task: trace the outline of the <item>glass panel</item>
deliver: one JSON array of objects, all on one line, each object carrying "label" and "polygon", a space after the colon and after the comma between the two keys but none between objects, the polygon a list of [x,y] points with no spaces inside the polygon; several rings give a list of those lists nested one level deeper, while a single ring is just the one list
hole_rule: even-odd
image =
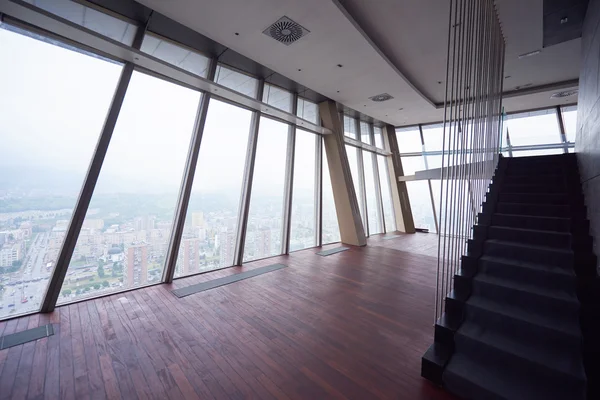
[{"label": "glass panel", "polygon": [[199,92],[135,71],[130,82],[96,187],[63,284],[59,304],[84,297],[98,295],[160,282],[186,158],[200,98]]},{"label": "glass panel", "polygon": [[514,158],[515,157],[537,156],[546,155],[562,154],[564,153],[564,149],[562,148],[558,148],[560,149],[550,149],[530,150],[526,150],[518,151],[513,149],[512,153]]},{"label": "glass panel", "polygon": [[306,131],[298,129],[296,133],[294,177],[293,183],[294,185],[292,201],[291,231],[290,236],[290,251],[316,246],[316,222],[315,215],[316,211],[315,202],[315,179],[316,147],[318,136]]},{"label": "glass panel", "polygon": [[395,217],[392,194],[389,177],[387,160],[385,156],[377,155],[377,159],[379,172],[380,184],[382,195],[382,201],[386,232],[391,232],[396,230]]},{"label": "glass panel", "polygon": [[248,261],[277,255],[281,253],[281,242],[285,177],[286,155],[289,125],[262,117],[260,123],[249,213],[243,261]]},{"label": "glass panel", "polygon": [[577,106],[570,106],[561,108],[566,137],[567,141],[575,143],[576,138],[577,124]]},{"label": "glass panel", "polygon": [[0,319],[38,310],[61,247],[66,229],[116,88],[122,66],[99,58],[51,44],[49,40],[38,40],[17,33],[18,29],[5,30],[0,27],[0,76],[4,77],[0,94],[0,203]]},{"label": "glass panel", "polygon": [[360,121],[360,139],[362,142],[370,145],[371,143],[370,129],[369,124],[363,121]]},{"label": "glass panel", "polygon": [[513,146],[561,143],[559,127],[555,109],[552,109],[515,115],[507,117],[506,123],[508,127],[511,144]]},{"label": "glass panel", "polygon": [[383,140],[383,132],[382,128],[374,126],[374,132],[375,146],[379,148],[383,149],[385,148]]},{"label": "glass panel", "polygon": [[357,148],[349,145],[345,145],[347,155],[353,183],[356,195],[358,200],[361,217],[364,223],[365,221],[363,213],[364,207],[363,203],[362,190],[361,179],[359,175],[358,164],[358,157],[361,151]]},{"label": "glass panel", "polygon": [[432,151],[443,151],[443,124],[436,124],[434,125],[426,125],[422,126],[424,145],[425,143],[425,150],[429,152]]},{"label": "glass panel", "polygon": [[137,28],[136,26],[118,18],[103,13],[70,0],[24,0],[26,2],[67,20],[81,26],[107,37],[130,46],[133,44]]},{"label": "glass panel", "polygon": [[240,202],[252,112],[211,98],[209,105],[185,223],[184,230],[175,272],[175,277],[187,275],[233,265]]},{"label": "glass panel", "polygon": [[383,232],[383,229],[380,216],[381,214],[377,197],[378,196],[375,184],[375,175],[373,166],[374,158],[374,153],[362,150],[364,170],[368,220],[369,235],[377,234]]},{"label": "glass panel", "polygon": [[[326,155],[324,150],[322,161],[322,238],[322,243],[323,245],[340,241],[340,234],[334,199],[333,194],[331,176],[330,178],[328,163]],[[322,148],[325,149],[324,143]]]},{"label": "glass panel", "polygon": [[141,47],[141,51],[194,74],[202,77],[206,77],[210,60],[197,52],[152,34],[146,33]]},{"label": "glass panel", "polygon": [[302,98],[298,98],[297,107],[297,116],[301,118],[316,124],[320,125],[319,109],[317,104]]},{"label": "glass panel", "polygon": [[357,135],[356,122],[354,119],[344,115],[343,118],[344,127],[344,131],[345,135],[350,137],[354,139],[357,139]]},{"label": "glass panel", "polygon": [[248,75],[226,67],[222,65],[218,65],[215,74],[215,82],[221,85],[238,92],[250,97],[255,98],[257,97],[258,83],[257,79]]},{"label": "glass panel", "polygon": [[427,229],[431,232],[435,232],[435,223],[432,209],[431,200],[428,183],[425,179],[420,181],[412,181],[406,182],[410,203],[415,225],[418,228]]},{"label": "glass panel", "polygon": [[396,136],[400,153],[422,152],[422,145],[421,141],[420,134],[418,127],[409,128],[396,129]]},{"label": "glass panel", "polygon": [[416,171],[420,171],[425,169],[423,160],[423,156],[413,156],[409,157],[407,156],[405,157],[401,157],[401,161],[403,170],[405,176],[414,175]]},{"label": "glass panel", "polygon": [[283,110],[287,112],[292,112],[292,105],[293,97],[292,93],[276,86],[268,84],[264,84],[263,97],[262,101],[276,108]]}]

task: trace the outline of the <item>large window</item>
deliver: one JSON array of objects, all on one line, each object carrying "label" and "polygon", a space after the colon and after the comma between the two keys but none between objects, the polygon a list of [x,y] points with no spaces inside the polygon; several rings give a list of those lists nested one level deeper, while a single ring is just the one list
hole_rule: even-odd
[{"label": "large window", "polygon": [[302,98],[297,98],[297,116],[318,125],[319,123],[320,125],[319,109],[318,105],[315,103]]},{"label": "large window", "polygon": [[211,98],[209,105],[191,194],[175,272],[176,277],[187,275],[233,265],[236,235],[238,224],[240,202],[252,112]]},{"label": "large window", "polygon": [[508,132],[512,146],[534,145],[543,144],[554,144],[561,143],[560,132],[555,108],[548,110],[538,111],[508,116],[505,122],[508,128]]},{"label": "large window", "polygon": [[401,154],[404,153],[422,152],[423,148],[421,140],[420,132],[418,127],[412,127],[406,128],[396,129],[396,136],[399,150]]},{"label": "large window", "polygon": [[575,143],[577,127],[577,106],[569,106],[561,108],[565,131],[567,141],[570,142]]},{"label": "large window", "polygon": [[215,74],[215,82],[228,88],[253,98],[256,98],[258,87],[258,80],[244,73],[236,71],[232,69],[219,64],[217,67]]},{"label": "large window", "polygon": [[336,211],[333,194],[331,177],[330,177],[327,159],[325,152],[323,152],[322,163],[322,172],[323,170],[322,178],[322,244],[327,244],[340,241],[340,234]]},{"label": "large window", "polygon": [[3,24],[0,33],[0,76],[4,77],[0,94],[0,303],[0,318],[38,310],[50,276],[54,268],[74,206],[110,105],[122,69],[121,65],[61,47],[60,43],[36,36],[28,37],[25,32],[5,30]]},{"label": "large window", "polygon": [[[417,181],[410,181],[406,182],[412,212],[415,225],[418,228],[428,229],[435,232],[435,222],[431,202],[431,195],[429,189],[429,184],[427,180],[419,180]],[[401,160],[403,169],[405,175],[412,175],[417,171],[424,169],[423,156],[413,156],[411,157],[402,157]],[[433,184],[439,184],[439,181],[433,181]]]},{"label": "large window", "polygon": [[360,149],[354,147],[347,144],[345,147],[351,173],[354,188],[356,196],[358,200],[359,206],[360,211],[363,222],[365,221],[364,210],[363,197],[362,192],[363,194],[362,180],[359,174],[358,163],[358,157],[360,154]]},{"label": "large window", "polygon": [[442,124],[437,124],[433,125],[426,125],[422,126],[423,138],[424,145],[427,152],[436,151],[448,150],[448,144],[444,150],[444,130]]},{"label": "large window", "polygon": [[262,117],[260,121],[249,214],[243,261],[248,261],[272,256],[280,254],[282,247],[281,238],[282,238],[286,153],[289,131],[289,125]]},{"label": "large window", "polygon": [[88,7],[71,0],[23,0],[29,3],[90,30],[127,45],[132,45],[136,34],[137,27],[134,25],[123,20],[98,11],[93,8]]},{"label": "large window", "polygon": [[161,280],[178,195],[201,93],[135,71],[130,82],[96,187],[63,284],[59,303],[91,295],[96,295],[158,282]]},{"label": "large window", "polygon": [[383,149],[385,146],[384,147],[383,134],[383,129],[375,126],[373,129],[374,131],[374,145],[379,148]]},{"label": "large window", "polygon": [[309,132],[301,130],[297,130],[296,135],[294,164],[295,162],[294,172],[291,222],[290,245],[290,251],[316,246],[316,214],[315,191],[316,175],[315,171],[316,161],[316,149],[317,141],[319,137]]},{"label": "large window", "polygon": [[389,176],[388,165],[386,157],[381,155],[377,155],[377,158],[382,196],[383,211],[384,215],[386,232],[396,231],[395,215]]},{"label": "large window", "polygon": [[152,34],[146,33],[141,47],[141,51],[194,74],[202,77],[206,77],[210,59],[202,55],[197,52],[183,46],[176,44],[169,40]]},{"label": "large window", "polygon": [[370,145],[372,144],[371,142],[370,127],[368,123],[363,121],[360,121],[360,138],[362,142]]},{"label": "large window", "polygon": [[276,86],[269,84],[265,84],[263,91],[263,102],[268,104],[274,107],[282,110],[288,112],[292,112],[293,97],[292,93]]},{"label": "large window", "polygon": [[367,206],[368,231],[370,235],[374,234],[383,233],[383,228],[381,222],[381,210],[377,190],[375,183],[374,160],[375,154],[363,150],[362,152],[365,178],[365,186]]},{"label": "large window", "polygon": [[357,127],[356,120],[345,115],[343,115],[344,134],[349,137],[353,139],[357,139]]}]

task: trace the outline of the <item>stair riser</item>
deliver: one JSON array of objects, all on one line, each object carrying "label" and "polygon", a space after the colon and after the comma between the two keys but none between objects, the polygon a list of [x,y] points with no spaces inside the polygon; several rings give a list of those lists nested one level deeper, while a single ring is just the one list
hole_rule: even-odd
[{"label": "stair riser", "polygon": [[490,330],[513,338],[516,340],[530,341],[533,337],[542,346],[550,348],[556,348],[560,346],[565,349],[580,349],[582,344],[581,339],[557,330],[548,328],[519,319],[514,318],[471,305],[467,303],[464,311],[466,320],[474,321]]},{"label": "stair riser", "polygon": [[558,194],[544,194],[522,193],[500,193],[497,200],[502,203],[534,204],[537,205],[568,205],[566,206],[575,205],[583,205],[583,199],[581,195],[573,196]]},{"label": "stair riser", "polygon": [[568,189],[564,184],[549,184],[545,185],[535,184],[511,184],[505,182],[500,191],[502,193],[532,193],[536,194],[541,193],[545,193],[564,194],[571,193]]},{"label": "stair riser", "polygon": [[523,376],[556,382],[558,381],[562,387],[573,393],[579,393],[578,398],[585,398],[585,381],[580,380],[573,376],[563,372],[551,368],[546,365],[532,361],[514,354],[508,353],[498,348],[470,337],[463,335],[458,332],[455,339],[456,345],[456,349],[473,359],[478,360],[483,364],[502,365],[514,371],[521,372]]},{"label": "stair riser", "polygon": [[524,216],[512,216],[497,214],[495,214],[490,217],[491,225],[527,229],[545,230],[555,232],[570,232],[570,222],[568,219],[548,218],[540,218]]},{"label": "stair riser", "polygon": [[478,399],[493,400],[508,400],[503,397],[499,396],[494,393],[489,391],[484,388],[475,385],[471,382],[461,376],[457,376],[450,371],[445,371],[442,378],[444,387],[450,392],[464,399],[473,399],[480,400]]},{"label": "stair riser", "polygon": [[571,234],[564,234],[548,232],[536,232],[522,231],[506,228],[491,226],[488,231],[488,238],[533,245],[548,246],[564,249],[571,249]]},{"label": "stair riser", "polygon": [[483,247],[485,254],[488,255],[498,257],[511,258],[528,262],[532,262],[557,266],[565,268],[572,268],[573,264],[573,255],[536,249],[513,246],[502,244],[486,242]]},{"label": "stair riser", "polygon": [[489,207],[483,206],[483,212],[493,212],[505,214],[526,215],[533,216],[552,217],[567,218],[586,219],[586,212],[585,207],[581,206],[577,207],[571,207],[567,205],[529,204],[517,204],[497,203],[495,210]]},{"label": "stair riser", "polygon": [[579,314],[579,307],[577,303],[569,302],[554,298],[541,296],[527,292],[479,281],[475,278],[472,283],[473,294],[477,294],[494,301],[509,305],[515,306],[528,311],[534,314],[559,315],[567,319],[572,319],[576,321]]},{"label": "stair riser", "polygon": [[576,277],[562,274],[557,274],[549,272],[544,272],[522,267],[515,266],[510,264],[497,263],[483,259],[479,261],[479,270],[480,272],[494,277],[512,279],[516,281],[538,285],[540,287],[555,290],[563,290],[569,293],[576,293]]}]

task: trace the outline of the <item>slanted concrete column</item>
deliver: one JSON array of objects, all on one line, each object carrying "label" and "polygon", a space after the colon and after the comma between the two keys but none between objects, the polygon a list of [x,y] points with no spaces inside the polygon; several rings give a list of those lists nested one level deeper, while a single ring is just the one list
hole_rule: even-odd
[{"label": "slanted concrete column", "polygon": [[336,103],[332,101],[326,101],[319,104],[320,116],[324,126],[334,133],[324,136],[325,155],[328,163],[336,211],[342,242],[357,246],[362,246],[366,245],[365,229],[362,223],[359,207],[349,165],[344,143],[344,135],[343,126],[337,111]]},{"label": "slanted concrete column", "polygon": [[387,157],[389,176],[393,199],[397,230],[407,233],[415,233],[415,228],[406,183],[398,180],[398,176],[404,176],[398,145],[395,133],[395,128],[391,125],[386,125],[383,130],[384,134],[384,141],[386,148],[392,152],[392,156]]}]

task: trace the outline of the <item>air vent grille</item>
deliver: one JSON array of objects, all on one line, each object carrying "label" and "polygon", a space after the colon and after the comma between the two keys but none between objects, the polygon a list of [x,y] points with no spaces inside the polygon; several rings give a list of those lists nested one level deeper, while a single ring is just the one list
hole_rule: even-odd
[{"label": "air vent grille", "polygon": [[551,95],[551,98],[560,98],[569,97],[574,95],[578,93],[578,90],[571,90],[567,91],[564,91],[555,93]]},{"label": "air vent grille", "polygon": [[371,100],[375,102],[383,102],[394,98],[394,97],[387,93],[383,93],[383,94],[376,95],[369,98]]},{"label": "air vent grille", "polygon": [[286,45],[290,45],[311,32],[294,21],[284,16],[263,31],[264,34]]}]

